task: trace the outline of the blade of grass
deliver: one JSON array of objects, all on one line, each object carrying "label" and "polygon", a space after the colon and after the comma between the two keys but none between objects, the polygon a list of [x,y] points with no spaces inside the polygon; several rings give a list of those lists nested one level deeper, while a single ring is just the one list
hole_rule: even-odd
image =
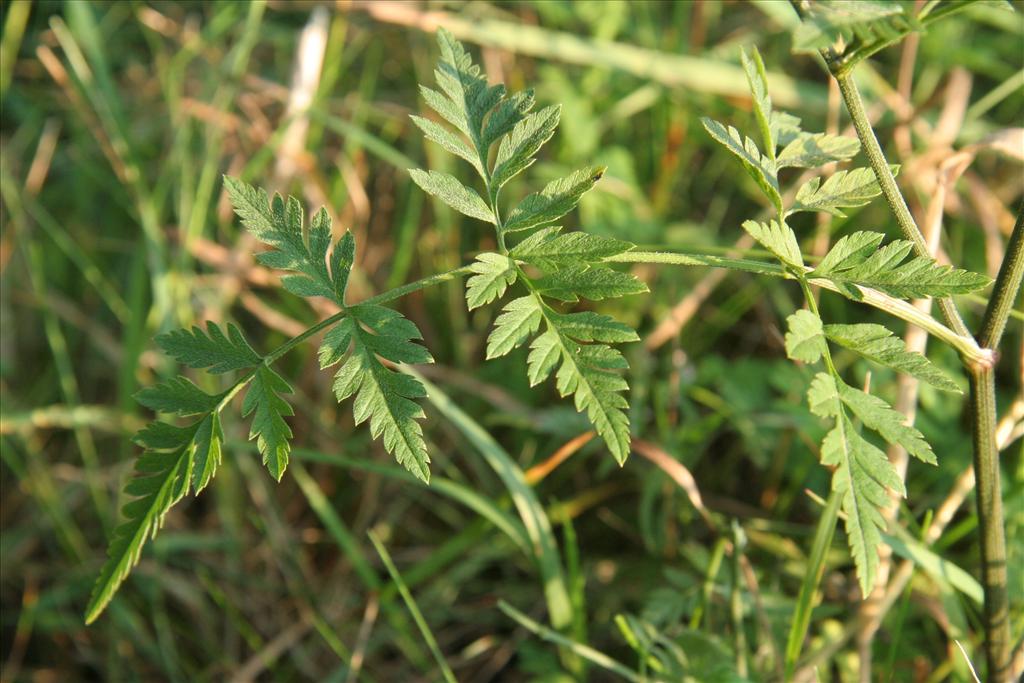
[{"label": "blade of grass", "polygon": [[537,622],[513,607],[503,600],[498,603],[499,609],[522,626],[542,639],[553,643],[572,652],[581,658],[635,683],[642,683],[647,679],[643,679],[625,665],[613,659],[607,655],[589,646],[577,642]]},{"label": "blade of grass", "polygon": [[424,618],[415,600],[405,584],[390,555],[375,533],[371,530],[368,535],[379,555],[420,631],[440,670],[447,683],[457,683],[455,676],[443,656],[435,638]]},{"label": "blade of grass", "polygon": [[557,545],[549,518],[527,482],[524,473],[492,436],[464,412],[441,390],[411,368],[403,367],[403,371],[416,377],[423,383],[427,391],[427,400],[465,436],[499,477],[507,489],[519,514],[538,563],[552,624],[556,629],[564,629],[572,624],[572,608]]},{"label": "blade of grass", "polygon": [[813,609],[814,595],[824,573],[825,561],[835,531],[840,504],[840,498],[834,491],[829,497],[820,517],[792,620],[785,653],[785,680],[792,680],[808,629]]},{"label": "blade of grass", "polygon": [[[749,91],[743,70],[737,65],[703,57],[684,56],[591,37],[580,37],[569,33],[518,23],[478,18],[463,18],[452,13],[432,11],[427,14],[410,3],[377,1],[360,7],[379,21],[433,32],[437,26],[443,26],[459,39],[520,54],[591,67],[603,66],[618,69],[635,76],[685,90],[748,99]],[[827,102],[824,87],[794,79],[783,73],[769,72],[768,79],[772,101],[782,106],[798,106],[806,110],[823,111]]]}]

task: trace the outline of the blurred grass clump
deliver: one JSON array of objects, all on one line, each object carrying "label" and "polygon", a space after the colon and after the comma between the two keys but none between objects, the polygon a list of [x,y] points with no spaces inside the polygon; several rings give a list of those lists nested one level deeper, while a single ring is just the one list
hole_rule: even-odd
[{"label": "blurred grass clump", "polygon": [[[220,185],[223,172],[328,207],[337,229],[351,229],[361,247],[351,291],[359,298],[459,265],[493,244],[489,233],[421,193],[405,170],[417,166],[462,173],[451,158],[419,136],[407,115],[425,115],[416,84],[431,82],[435,27],[443,25],[478,52],[489,79],[515,90],[535,86],[540,104],[562,103],[562,128],[534,170],[542,182],[585,164],[609,166],[604,180],[566,223],[649,247],[752,252],[738,225],[763,211],[756,187],[702,131],[700,115],[749,127],[747,84],[739,64],[739,46],[756,45],[764,56],[775,105],[803,118],[808,129],[842,131],[848,124],[818,63],[789,53],[794,14],[786,2],[680,2],[63,2],[11,0],[3,5],[0,302],[2,680],[436,680],[438,666],[368,536],[371,529],[387,548],[458,681],[557,679],[563,669],[601,681],[611,673],[577,650],[582,643],[629,667],[618,674],[774,679],[819,512],[804,490],[827,492],[829,473],[816,462],[822,427],[801,405],[810,373],[784,359],[781,316],[799,297],[786,283],[721,271],[638,269],[653,291],[604,308],[639,329],[644,341],[629,348],[635,452],[621,472],[587,435],[588,425],[548,387],[527,387],[524,350],[485,364],[484,343],[494,310],[465,311],[461,282],[425,290],[397,304],[417,323],[438,363],[421,371],[454,401],[430,406],[425,428],[438,485],[414,485],[336,402],[310,348],[283,361],[297,393],[295,461],[280,486],[266,477],[240,423],[228,424],[224,467],[206,495],[177,509],[103,620],[86,629],[81,618],[135,453],[127,438],[146,419],[132,394],[175,370],[150,344],[153,334],[205,320],[237,321],[260,350],[275,347],[327,313],[281,291],[278,275],[256,264]],[[1017,13],[981,5],[877,55],[857,73],[912,210],[922,222],[950,150],[973,149],[973,163],[945,198],[942,251],[960,266],[994,275],[1024,187],[1019,123],[1024,119],[1024,23]],[[977,574],[974,506],[962,503],[971,445],[960,398],[921,387],[916,423],[939,453],[939,468],[911,467],[899,538],[918,564],[874,643],[874,662],[894,680],[967,680],[968,669],[954,641],[977,654],[979,611],[971,582],[929,562]],[[856,586],[838,541],[828,556],[822,603],[814,613],[808,661],[846,681],[856,675]],[[1012,318],[1000,379],[1011,585],[1024,584],[1024,464],[1021,457],[1021,323]],[[532,541],[494,527],[509,516],[525,485],[561,556],[571,613],[561,650],[534,637],[529,619],[544,622],[544,572],[524,549]],[[884,202],[876,202],[827,223],[800,215],[792,220],[807,251],[818,254],[852,227],[897,233]],[[875,314],[823,296],[831,321],[872,322]],[[869,379],[882,395],[895,396],[898,378],[878,372]],[[936,346],[930,358],[959,377],[953,352]],[[505,457],[516,473],[502,477],[483,465]],[[985,302],[967,296],[963,306],[975,325]],[[862,379],[866,370],[853,355],[836,360]],[[934,539],[927,530],[937,510],[943,527]]]}]

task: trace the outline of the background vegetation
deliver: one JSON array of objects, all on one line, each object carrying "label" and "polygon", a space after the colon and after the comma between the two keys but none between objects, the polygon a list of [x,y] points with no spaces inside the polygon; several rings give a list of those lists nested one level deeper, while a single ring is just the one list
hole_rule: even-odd
[{"label": "background vegetation", "polygon": [[[556,679],[571,661],[498,608],[499,599],[544,623],[544,589],[534,560],[466,503],[474,491],[499,509],[510,505],[507,484],[483,464],[480,441],[465,437],[476,423],[514,458],[554,525],[573,600],[572,636],[637,671],[644,669],[623,632],[647,635],[636,616],[681,647],[695,680],[776,677],[816,520],[830,476],[816,456],[824,426],[802,406],[811,372],[786,360],[780,329],[801,293],[790,283],[702,269],[636,269],[653,293],[601,307],[640,330],[643,342],[629,345],[634,452],[622,471],[551,385],[528,389],[524,349],[496,362],[482,360],[493,306],[466,313],[461,281],[422,291],[396,304],[420,327],[438,364],[421,370],[466,413],[427,408],[426,432],[436,481],[426,488],[402,473],[335,400],[311,346],[281,361],[296,392],[294,459],[280,486],[265,474],[240,422],[227,419],[225,464],[206,495],[179,507],[102,620],[86,629],[81,618],[136,450],[127,438],[146,418],[131,394],[175,370],[150,342],[154,333],[204,320],[237,321],[260,350],[272,348],[329,313],[281,291],[277,276],[252,261],[252,242],[232,215],[219,179],[224,171],[324,206],[361,244],[351,286],[359,298],[462,264],[492,244],[490,232],[429,198],[410,181],[406,168],[465,169],[419,134],[407,115],[426,115],[415,84],[430,83],[438,24],[474,48],[491,81],[536,89],[540,104],[562,103],[562,126],[532,175],[547,180],[589,163],[610,169],[567,224],[657,249],[750,250],[738,225],[764,211],[755,185],[699,125],[703,114],[750,130],[749,100],[738,48],[755,44],[764,56],[776,105],[802,117],[808,130],[842,130],[849,124],[818,63],[790,53],[793,10],[784,2],[537,2],[522,3],[314,3],[7,2],[0,50],[3,105],[0,370],[2,416],[2,680],[438,680],[438,669],[366,532],[387,546],[458,681]],[[946,213],[940,249],[955,264],[994,276],[1022,191],[1022,142],[1005,130],[1024,121],[1024,15],[979,6],[877,55],[856,74],[917,221],[941,205]],[[928,547],[873,640],[874,680],[968,680],[965,654],[979,662],[976,524],[967,471],[971,459],[962,398],[921,387],[916,422],[939,454],[938,468],[911,464],[899,526]],[[823,680],[857,679],[859,594],[843,538],[835,539],[804,654]],[[1024,585],[1024,486],[1021,316],[1011,318],[998,379],[1011,587]],[[853,227],[898,235],[886,205],[878,201],[826,222],[806,214],[791,219],[807,250],[816,253]],[[820,303],[831,322],[877,322],[876,312],[824,294]],[[970,166],[937,204],[952,150],[973,150]],[[896,376],[874,371],[869,381],[891,402],[900,390]],[[935,346],[928,355],[966,385],[952,351]],[[977,325],[984,299],[962,299],[969,326]],[[868,368],[851,355],[836,358],[859,379]],[[1024,630],[1020,593],[1016,594],[1014,638]],[[591,665],[592,680],[614,676]]]}]

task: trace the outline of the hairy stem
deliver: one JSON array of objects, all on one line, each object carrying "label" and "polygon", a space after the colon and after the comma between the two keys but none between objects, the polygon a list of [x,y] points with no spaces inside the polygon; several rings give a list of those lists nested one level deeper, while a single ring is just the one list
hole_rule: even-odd
[{"label": "hairy stem", "polygon": [[[884,196],[892,211],[905,237],[913,243],[916,255],[930,259],[930,253],[923,235],[912,216],[878,141],[864,108],[863,101],[851,74],[847,73],[834,74],[834,75],[860,141]],[[940,309],[948,324],[959,336],[971,336],[953,301],[949,296],[938,300]]]},{"label": "hairy stem", "polygon": [[1005,256],[1000,268],[989,303],[986,309],[978,338],[979,344],[986,348],[994,349],[998,346],[1008,318],[1016,300],[1024,274],[1024,201],[1022,201],[1013,230],[1006,248]]},{"label": "hairy stem", "polygon": [[[971,423],[976,481],[976,502],[981,534],[982,580],[984,589],[985,647],[989,680],[998,683],[1009,682],[1011,677],[1012,643],[1010,630],[1004,518],[1002,499],[999,452],[996,435],[997,415],[994,364],[977,364],[969,367]],[[1011,308],[1019,291],[1024,270],[1024,203],[1022,203],[983,321],[979,339],[984,346],[993,350],[998,346]]]}]

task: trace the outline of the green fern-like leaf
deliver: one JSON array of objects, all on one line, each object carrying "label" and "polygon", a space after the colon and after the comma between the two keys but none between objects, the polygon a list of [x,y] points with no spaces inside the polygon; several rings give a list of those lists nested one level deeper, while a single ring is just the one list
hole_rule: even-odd
[{"label": "green fern-like leaf", "polygon": [[792,359],[808,363],[818,362],[827,349],[821,319],[813,313],[807,310],[799,310],[787,318],[787,332],[784,340],[787,356]]},{"label": "green fern-like leaf", "polygon": [[821,450],[821,463],[834,467],[832,487],[841,497],[841,506],[846,515],[845,526],[862,593],[867,596],[874,586],[878,563],[878,547],[882,541],[881,534],[886,525],[882,511],[889,503],[887,489],[905,496],[903,483],[883,452],[859,435],[847,414],[835,380],[827,374],[820,373],[815,378],[808,392],[808,401],[812,411],[817,415],[835,419],[835,426],[825,437]]},{"label": "green fern-like leaf", "polygon": [[794,232],[784,222],[780,225],[778,221],[773,220],[766,224],[749,220],[743,223],[743,228],[759,243],[786,265],[799,270],[803,269],[803,261],[799,245]]},{"label": "green fern-like leaf", "polygon": [[759,150],[756,143],[749,137],[742,136],[736,128],[724,125],[710,118],[704,117],[700,120],[708,134],[732,153],[739,158],[744,168],[777,210],[782,211],[782,198],[779,187],[775,162]]},{"label": "green fern-like leaf", "polygon": [[176,378],[141,390],[135,395],[136,400],[145,407],[158,412],[175,413],[182,416],[196,415],[209,412],[217,406],[224,395],[213,395],[206,393],[185,377]]},{"label": "green fern-like leaf", "polygon": [[464,185],[452,175],[435,171],[424,171],[417,169],[409,169],[410,174],[415,183],[427,193],[437,197],[449,206],[464,215],[492,224],[496,222],[492,211],[476,191]]},{"label": "green fern-like leaf", "polygon": [[515,282],[517,275],[515,264],[508,256],[494,253],[484,253],[478,255],[475,261],[470,267],[474,274],[467,280],[466,297],[469,310],[477,308],[503,296],[508,286]]},{"label": "green fern-like leaf", "polygon": [[206,332],[195,326],[188,330],[177,330],[159,335],[155,338],[156,343],[169,355],[189,367],[199,369],[205,368],[209,373],[218,374],[254,367],[262,362],[262,358],[247,342],[241,332],[235,325],[227,323],[227,336],[216,323],[208,322]]},{"label": "green fern-like leaf", "polygon": [[282,285],[290,292],[303,297],[322,296],[341,304],[342,291],[337,290],[337,277],[333,276],[328,267],[328,251],[332,245],[331,220],[325,209],[321,208],[311,219],[308,237],[303,234],[304,213],[300,202],[294,196],[285,200],[279,194],[269,201],[266,191],[225,175],[224,183],[236,213],[254,236],[275,249],[257,255],[257,261],[266,266],[296,273],[282,278]]},{"label": "green fern-like leaf", "polygon": [[577,171],[569,176],[548,183],[541,192],[529,195],[511,210],[503,227],[506,232],[513,232],[552,222],[560,218],[575,208],[583,195],[592,188],[605,172],[606,167],[589,167]]},{"label": "green fern-like leaf", "polygon": [[85,623],[90,624],[101,614],[134,566],[138,564],[145,543],[157,533],[169,509],[187,494],[190,485],[191,467],[190,448],[191,434],[182,433],[186,440],[180,443],[173,452],[148,452],[139,457],[135,466],[136,477],[125,487],[125,492],[136,498],[123,507],[125,520],[114,532],[108,550],[108,558],[95,583],[85,614]]},{"label": "green fern-like leaf", "polygon": [[906,258],[912,253],[913,243],[903,240],[895,240],[880,248],[875,249],[884,237],[881,233],[855,233],[840,240],[812,273],[812,277],[826,278],[840,285],[844,294],[856,299],[861,295],[853,285],[867,286],[899,298],[937,297],[968,293],[988,286],[992,281],[983,275],[945,265],[940,265],[930,258],[920,257]]},{"label": "green fern-like leaf", "polygon": [[266,365],[262,365],[257,370],[243,402],[242,412],[243,416],[253,415],[249,438],[257,440],[257,445],[270,474],[279,482],[289,462],[291,430],[284,418],[293,414],[292,408],[280,395],[293,392],[291,386],[278,374]]},{"label": "green fern-like leaf", "polygon": [[363,304],[347,308],[348,316],[326,335],[320,350],[321,367],[327,367],[346,358],[335,378],[334,389],[339,402],[355,395],[353,409],[356,425],[369,420],[372,437],[382,439],[385,448],[404,467],[425,482],[429,481],[429,458],[418,420],[425,415],[414,399],[425,396],[425,390],[418,380],[385,367],[382,360],[392,363],[429,363],[434,361],[426,349],[411,340],[422,338],[415,325],[396,311],[372,304]]},{"label": "green fern-like leaf", "polygon": [[822,183],[820,178],[813,178],[799,188],[794,206],[787,211],[787,216],[802,211],[817,211],[826,212],[839,217],[846,216],[839,208],[846,208],[863,206],[880,194],[881,190],[871,168],[858,168],[848,171],[838,171]]},{"label": "green fern-like leaf", "polygon": [[[605,344],[591,343],[579,343],[594,333],[572,337],[576,333],[571,327],[560,326],[558,318],[547,316],[547,329],[555,335],[553,341],[560,352],[561,364],[556,373],[556,386],[561,396],[573,395],[576,410],[585,413],[620,465],[624,463],[629,453],[630,442],[628,404],[622,393],[628,389],[627,381],[615,371],[626,369],[629,365],[619,351]],[[535,362],[530,374],[531,381],[541,381],[549,374],[554,365],[548,362]],[[629,341],[637,340],[634,332]]]},{"label": "green fern-like leaf", "polygon": [[910,375],[935,387],[943,390],[962,393],[955,381],[919,353],[907,351],[904,343],[883,326],[874,324],[856,324],[854,325],[827,325],[821,332],[831,341],[855,352],[867,359],[879,364]]},{"label": "green fern-like leaf", "polygon": [[777,168],[815,168],[829,163],[846,161],[856,155],[860,148],[859,139],[852,137],[824,134],[813,134],[803,133],[790,142],[779,154],[776,160]]}]

